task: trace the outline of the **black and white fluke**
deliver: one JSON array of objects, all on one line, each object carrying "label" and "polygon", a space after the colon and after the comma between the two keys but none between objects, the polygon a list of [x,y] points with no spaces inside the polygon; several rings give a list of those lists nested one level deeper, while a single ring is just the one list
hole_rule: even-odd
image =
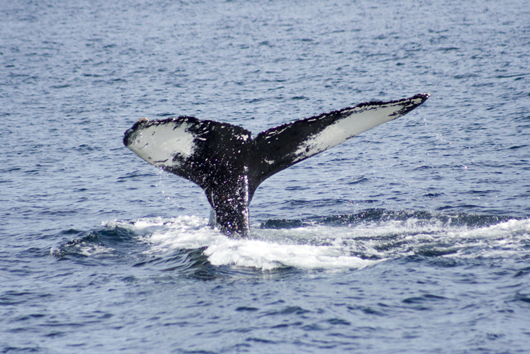
[{"label": "black and white fluke", "polygon": [[249,205],[257,188],[265,179],[290,166],[337,145],[369,129],[402,116],[419,106],[428,98],[430,94],[419,94],[409,98],[386,102],[370,102],[309,118],[288,123],[262,132],[253,138],[250,131],[230,124],[184,116],[176,118],[150,121],[146,119],[141,119],[125,132],[124,144],[141,158],[153,165],[190,180],[200,186],[205,192],[208,200],[215,212],[216,223],[225,234],[245,236],[249,230]]}]

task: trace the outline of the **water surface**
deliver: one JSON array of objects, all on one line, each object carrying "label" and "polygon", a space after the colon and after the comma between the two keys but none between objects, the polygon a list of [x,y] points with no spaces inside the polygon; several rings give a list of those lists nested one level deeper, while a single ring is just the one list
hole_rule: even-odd
[{"label": "water surface", "polygon": [[[195,353],[346,352],[369,353],[525,353],[530,344],[530,165],[529,161],[530,121],[530,12],[523,2],[378,2],[202,1],[68,1],[7,1],[0,4],[0,136],[3,146],[0,163],[0,345],[1,352],[76,353],[126,352]],[[252,232],[248,239],[230,239],[208,226],[209,205],[199,186],[149,166],[122,145],[123,132],[141,117],[153,119],[186,115],[241,125],[256,134],[276,125],[373,100],[398,99],[429,91],[432,97],[417,110],[273,176],[260,186],[251,205]]]}]

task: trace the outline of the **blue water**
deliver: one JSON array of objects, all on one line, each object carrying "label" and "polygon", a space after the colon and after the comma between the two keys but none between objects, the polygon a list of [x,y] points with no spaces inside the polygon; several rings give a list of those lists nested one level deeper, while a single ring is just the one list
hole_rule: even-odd
[{"label": "blue water", "polygon": [[[525,1],[353,1],[349,2],[241,1],[0,1],[0,353],[298,353],[528,353],[530,340],[530,11]],[[233,240],[206,226],[210,208],[200,187],[148,165],[122,145],[123,132],[139,119],[186,115],[238,124],[256,133],[290,121],[372,100],[398,99],[429,91],[432,97],[417,110],[273,176],[259,187],[251,206],[252,231],[249,239]]]}]

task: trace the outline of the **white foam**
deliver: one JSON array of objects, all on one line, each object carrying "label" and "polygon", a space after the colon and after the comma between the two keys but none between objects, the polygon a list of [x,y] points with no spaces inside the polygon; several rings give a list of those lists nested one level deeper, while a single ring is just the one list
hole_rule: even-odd
[{"label": "white foam", "polygon": [[250,267],[266,270],[282,267],[293,267],[301,269],[359,269],[389,259],[433,251],[443,257],[467,258],[480,257],[511,257],[515,254],[530,253],[524,245],[530,234],[530,220],[512,220],[491,226],[476,228],[461,226],[449,226],[440,222],[419,220],[411,218],[405,221],[388,221],[377,223],[362,223],[354,225],[336,227],[319,225],[288,229],[253,229],[250,238],[238,239],[230,238],[209,227],[207,219],[191,216],[181,216],[176,218],[166,219],[157,218],[141,219],[131,223],[122,223],[116,222],[116,226],[127,227],[140,231],[145,234],[137,238],[151,246],[145,253],[162,253],[180,249],[193,249],[204,248],[204,253],[212,265],[219,266],[225,265],[241,267]]},{"label": "white foam", "polygon": [[[118,226],[141,231],[153,229],[152,233],[137,237],[140,241],[150,244],[151,248],[145,253],[160,253],[169,252],[176,249],[192,249],[205,248],[204,253],[208,258],[211,264],[216,266],[227,265],[243,267],[251,267],[266,270],[282,267],[290,266],[302,269],[329,269],[362,268],[376,262],[372,260],[365,260],[349,254],[347,249],[338,244],[318,245],[289,243],[294,238],[290,237],[283,238],[278,236],[277,230],[258,230],[257,236],[263,235],[265,239],[246,238],[242,239],[234,239],[221,234],[218,230],[210,228],[206,219],[190,216],[181,216],[176,218],[166,219],[155,218],[141,219],[128,223],[108,222],[106,227],[114,227]],[[303,239],[308,239],[307,235],[303,238],[302,234],[312,234],[316,230],[302,229],[282,230],[297,234]]]},{"label": "white foam", "polygon": [[214,265],[230,265],[259,268],[259,269],[268,270],[284,266],[290,266],[303,269],[327,269],[350,268],[362,268],[376,262],[349,255],[340,247],[332,246],[294,245],[273,243],[259,240],[238,240],[228,239],[210,246],[203,252],[209,257],[209,261]]}]

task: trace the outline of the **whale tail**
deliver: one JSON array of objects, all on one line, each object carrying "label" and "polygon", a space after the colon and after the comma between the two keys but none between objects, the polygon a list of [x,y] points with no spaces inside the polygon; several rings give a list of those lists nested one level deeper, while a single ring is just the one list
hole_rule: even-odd
[{"label": "whale tail", "polygon": [[430,94],[419,94],[409,98],[386,102],[370,102],[309,118],[288,123],[265,131],[252,138],[250,131],[230,124],[184,116],[168,119],[150,121],[146,119],[141,119],[125,132],[123,143],[141,158],[153,165],[190,180],[200,186],[205,192],[207,198],[215,213],[216,222],[224,233],[229,235],[233,234],[246,235],[249,230],[249,205],[255,191],[261,182],[279,171],[337,145],[369,129],[402,116],[419,106],[428,98]]}]

